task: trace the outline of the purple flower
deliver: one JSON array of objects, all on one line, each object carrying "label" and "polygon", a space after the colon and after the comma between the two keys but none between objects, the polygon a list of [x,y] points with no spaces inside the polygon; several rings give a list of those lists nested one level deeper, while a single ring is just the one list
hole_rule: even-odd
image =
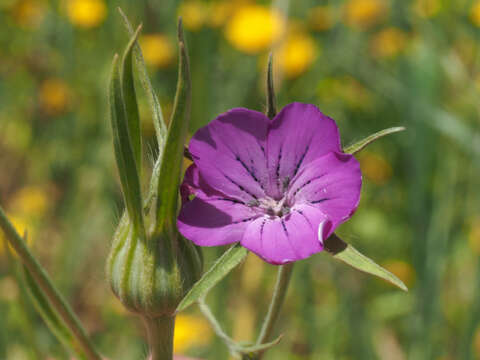
[{"label": "purple flower", "polygon": [[[262,113],[242,108],[233,109],[219,116],[208,125],[198,130],[191,140],[189,146],[194,162],[187,170],[181,191],[184,202],[178,220],[178,228],[181,234],[199,246],[215,246],[238,242],[271,264],[282,264],[306,258],[323,249],[323,242],[342,223],[350,218],[358,206],[362,181],[359,164],[354,156],[342,153],[338,129],[333,119],[324,115],[313,104],[292,103],[283,108],[272,121]],[[188,199],[194,193],[193,200]]]}]

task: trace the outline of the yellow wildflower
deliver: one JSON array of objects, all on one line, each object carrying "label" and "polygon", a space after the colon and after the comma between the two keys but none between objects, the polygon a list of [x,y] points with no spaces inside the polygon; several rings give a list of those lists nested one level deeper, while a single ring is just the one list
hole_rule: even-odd
[{"label": "yellow wildflower", "polygon": [[284,21],[283,17],[278,11],[259,5],[249,4],[241,7],[233,13],[233,17],[228,23],[226,27],[225,34],[227,39],[233,46],[239,50],[249,54],[255,54],[270,47],[281,37],[284,27]]},{"label": "yellow wildflower", "polygon": [[382,264],[383,267],[398,277],[402,281],[404,282],[407,287],[411,287],[413,285],[415,278],[415,271],[412,266],[408,263],[404,261],[400,260],[391,260]]},{"label": "yellow wildflower", "polygon": [[421,17],[426,18],[434,17],[436,15],[440,12],[441,8],[441,1],[439,0],[418,0],[414,2],[413,7],[414,12]]},{"label": "yellow wildflower", "polygon": [[[23,236],[25,232],[26,229],[27,231],[27,224],[26,220],[20,217],[14,216],[9,216],[9,219],[18,233],[19,233],[19,235]],[[14,249],[11,247],[2,230],[0,230],[0,255],[2,255],[5,250],[5,246],[7,243],[9,248],[13,254],[16,254]],[[27,244],[31,246],[31,241],[32,237],[30,232],[30,228],[28,228],[29,232],[27,238]]]},{"label": "yellow wildflower", "polygon": [[30,216],[37,217],[43,215],[47,209],[48,205],[48,200],[45,192],[42,188],[35,186],[28,186],[19,190],[14,196],[10,204],[12,209],[16,213],[22,214],[26,216]]},{"label": "yellow wildflower", "polygon": [[470,11],[470,19],[473,24],[478,27],[480,27],[480,1],[476,1],[472,7]]},{"label": "yellow wildflower", "polygon": [[362,172],[365,176],[367,178],[373,182],[378,185],[382,185],[388,182],[392,175],[392,167],[384,157],[380,154],[367,151],[364,151],[359,157]]},{"label": "yellow wildflower", "polygon": [[318,6],[311,9],[309,13],[308,20],[311,29],[315,31],[324,31],[328,30],[334,26],[337,20],[334,13],[334,9],[330,6]]},{"label": "yellow wildflower", "polygon": [[385,0],[349,0],[345,8],[345,20],[348,25],[359,28],[364,29],[376,24],[380,22],[386,15],[388,9]]},{"label": "yellow wildflower", "polygon": [[188,30],[195,31],[199,30],[204,24],[207,18],[208,12],[207,7],[205,3],[197,0],[190,0],[182,3],[179,8],[179,15],[182,16],[183,24]]},{"label": "yellow wildflower", "polygon": [[224,25],[231,14],[233,9],[231,2],[225,1],[218,2],[212,2],[209,11],[208,25],[212,27],[216,28]]},{"label": "yellow wildflower", "polygon": [[144,35],[140,37],[140,43],[145,61],[149,65],[160,68],[164,68],[171,64],[174,58],[175,49],[171,41],[167,36],[162,34],[157,33],[153,34]]},{"label": "yellow wildflower", "polygon": [[193,347],[206,345],[210,340],[212,333],[210,326],[204,318],[199,316],[179,314],[176,318],[174,341],[174,353],[183,353]]},{"label": "yellow wildflower", "polygon": [[389,58],[394,57],[400,53],[405,47],[407,42],[407,37],[405,33],[401,30],[393,27],[390,27],[382,30],[373,37],[371,41],[371,50],[374,56],[385,58]]},{"label": "yellow wildflower", "polygon": [[68,85],[63,81],[59,79],[51,78],[46,80],[41,84],[39,96],[40,104],[42,108],[47,114],[52,115],[56,115],[60,114],[65,111],[68,105],[70,91]]},{"label": "yellow wildflower", "polygon": [[315,59],[317,51],[317,47],[312,37],[306,33],[302,32],[298,32],[288,36],[285,42],[280,46],[276,55],[280,67],[286,76],[290,78],[297,77],[306,71],[311,65]]},{"label": "yellow wildflower", "polygon": [[67,7],[67,14],[72,24],[82,28],[91,28],[95,27],[99,25],[105,20],[107,13],[107,8],[105,2],[102,0],[68,0]]},{"label": "yellow wildflower", "polygon": [[12,7],[13,12],[12,14],[15,21],[22,27],[32,29],[38,28],[41,24],[45,16],[46,6],[42,0],[22,0],[17,2],[13,8]]}]

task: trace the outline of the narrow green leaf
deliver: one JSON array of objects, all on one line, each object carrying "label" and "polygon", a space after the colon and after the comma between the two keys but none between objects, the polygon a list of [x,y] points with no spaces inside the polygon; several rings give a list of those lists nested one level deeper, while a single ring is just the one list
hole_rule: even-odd
[{"label": "narrow green leaf", "polygon": [[126,48],[123,56],[121,68],[122,74],[122,87],[126,110],[128,123],[128,128],[133,151],[137,167],[137,173],[141,175],[142,149],[140,119],[134,82],[133,71],[132,51],[141,29],[141,24],[132,36],[130,41]]},{"label": "narrow green leaf", "polygon": [[342,261],[358,270],[381,278],[389,282],[407,292],[408,290],[404,283],[394,275],[370,259],[359,252],[353,247],[342,240],[335,234],[332,234],[324,243],[325,248],[334,258]]},{"label": "narrow green leaf", "polygon": [[256,353],[263,352],[272,347],[278,344],[281,340],[283,336],[283,335],[278,336],[275,340],[265,343],[256,345],[246,346],[241,345],[237,343],[233,346],[233,350],[243,355],[247,355],[254,358],[256,354]]},{"label": "narrow green leaf", "polygon": [[276,107],[276,100],[274,87],[273,80],[273,55],[271,52],[269,55],[267,69],[267,84],[266,88],[267,92],[266,96],[267,104],[266,114],[270,119],[274,118],[277,112]]},{"label": "narrow green leaf", "polygon": [[179,66],[177,87],[173,109],[169,125],[168,134],[160,170],[160,175],[158,181],[157,214],[157,230],[164,229],[173,229],[176,225],[176,220],[178,197],[178,191],[181,179],[181,173],[183,162],[184,145],[188,134],[191,105],[191,84],[189,60],[184,40],[182,23],[180,18],[178,25],[179,59]]},{"label": "narrow green leaf", "polygon": [[204,298],[213,287],[227,275],[246,258],[248,251],[238,243],[229,248],[215,263],[190,290],[177,307],[177,312],[182,311],[200,299]]},{"label": "narrow green leaf", "polygon": [[356,154],[368,145],[373,142],[380,138],[393,133],[403,131],[407,128],[404,127],[394,127],[385,129],[375,133],[353,144],[348,146],[343,149],[344,153],[351,154]]},{"label": "narrow green leaf", "polygon": [[122,94],[122,88],[119,74],[118,55],[115,55],[113,63],[109,91],[110,116],[113,135],[115,155],[118,168],[127,210],[131,219],[139,231],[144,232],[144,228],[142,208],[142,202],[140,182],[128,128],[127,116]]},{"label": "narrow green leaf", "polygon": [[70,351],[71,351],[77,355],[80,355],[78,347],[75,342],[75,341],[67,327],[63,323],[56,312],[52,307],[34,280],[26,267],[22,265],[22,280],[33,302],[35,308],[54,335],[60,342],[63,345]]},{"label": "narrow green leaf", "polygon": [[[144,61],[142,52],[138,42],[135,42],[134,49],[135,59],[135,63],[137,67],[140,82],[147,96],[147,100],[151,109],[160,153],[159,152],[159,157],[161,157],[165,144],[167,134],[167,130],[164,119],[160,103],[151,83],[146,66]],[[120,14],[124,22],[124,24],[130,36],[134,36],[134,30],[130,22],[127,17],[119,7],[118,9]]]}]

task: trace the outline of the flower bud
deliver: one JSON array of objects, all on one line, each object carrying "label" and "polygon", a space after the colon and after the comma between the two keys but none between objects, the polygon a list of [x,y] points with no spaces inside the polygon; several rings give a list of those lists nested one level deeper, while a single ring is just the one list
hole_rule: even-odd
[{"label": "flower bud", "polygon": [[[109,92],[112,128],[114,137],[114,147],[126,208],[115,234],[110,254],[107,261],[106,272],[113,291],[127,309],[149,319],[173,316],[179,303],[200,276],[202,268],[202,260],[200,250],[192,243],[181,236],[176,227],[176,216],[178,209],[178,193],[181,176],[184,145],[188,130],[188,121],[190,116],[191,90],[188,60],[180,21],[179,26],[179,76],[174,107],[169,125],[168,134],[163,133],[164,126],[158,125],[159,158],[152,174],[150,192],[147,199],[143,199],[141,185],[141,144],[140,123],[133,76],[133,66],[137,63],[141,67],[139,72],[143,79],[143,83],[149,83],[144,63],[134,62],[133,51],[141,51],[135,44],[140,28],[134,33],[127,47],[120,67],[117,56],[115,57]],[[157,98],[151,87],[147,86],[147,91],[154,100],[152,113],[161,114]],[[140,53],[134,59],[142,59]]]},{"label": "flower bud", "polygon": [[170,316],[174,314],[178,304],[198,279],[202,270],[202,262],[201,253],[191,242],[186,240],[176,231],[169,233],[163,233],[153,232],[145,238],[138,233],[126,214],[122,218],[114,236],[112,248],[107,261],[107,276],[114,293],[128,310],[149,317]]}]

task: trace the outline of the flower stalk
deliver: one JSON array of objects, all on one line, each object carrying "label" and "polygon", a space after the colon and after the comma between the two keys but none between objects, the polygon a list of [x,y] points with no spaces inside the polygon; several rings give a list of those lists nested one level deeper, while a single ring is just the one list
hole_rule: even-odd
[{"label": "flower stalk", "polygon": [[[260,333],[255,344],[260,345],[271,340],[274,328],[284,302],[293,269],[294,262],[285,265],[281,265],[278,270],[277,280],[271,302],[269,307],[268,312],[262,325]],[[267,105],[266,114],[271,120],[277,115],[276,107],[276,100],[273,81],[273,56],[271,52],[268,59],[267,74],[267,86],[266,91]],[[257,359],[260,359],[263,355],[264,351],[260,351],[257,355]]]},{"label": "flower stalk", "polygon": [[[289,263],[279,267],[274,291],[269,308],[256,343],[258,345],[268,342],[272,339],[273,331],[285,299],[292,273],[293,269],[294,263]],[[259,352],[257,359],[259,359],[263,356],[263,352]]]},{"label": "flower stalk", "polygon": [[77,317],[67,302],[56,288],[49,276],[45,270],[29,250],[24,240],[17,232],[12,224],[8,219],[2,208],[0,206],[0,226],[10,244],[16,252],[19,258],[28,270],[35,281],[48,299],[51,304],[77,341],[79,346],[82,350],[88,360],[101,360],[101,356],[88,336],[86,331]]},{"label": "flower stalk", "polygon": [[147,317],[142,317],[147,331],[147,336],[149,347],[149,360],[169,360],[173,358],[173,342],[174,336],[175,316],[164,316],[155,318]]}]

